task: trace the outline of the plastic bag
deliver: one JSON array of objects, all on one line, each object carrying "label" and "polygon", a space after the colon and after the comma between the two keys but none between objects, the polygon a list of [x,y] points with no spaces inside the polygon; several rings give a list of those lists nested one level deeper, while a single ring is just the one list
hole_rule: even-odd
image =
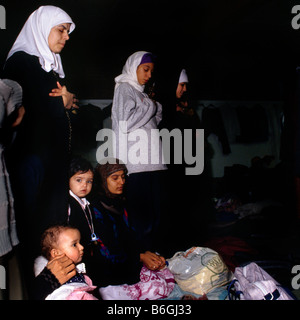
[{"label": "plastic bag", "polygon": [[233,274],[227,267],[217,252],[209,248],[201,247],[191,247],[189,250],[178,252],[171,258],[167,260],[169,269],[173,274],[176,282],[182,290],[202,295],[207,293],[215,288],[222,286],[231,281]]},{"label": "plastic bag", "polygon": [[[294,300],[294,298],[271,276],[263,269],[255,263],[253,262],[241,267],[236,267],[234,274],[234,278],[228,289],[229,295],[228,295],[230,300],[234,299],[247,300]],[[231,290],[233,284],[235,290]]]}]

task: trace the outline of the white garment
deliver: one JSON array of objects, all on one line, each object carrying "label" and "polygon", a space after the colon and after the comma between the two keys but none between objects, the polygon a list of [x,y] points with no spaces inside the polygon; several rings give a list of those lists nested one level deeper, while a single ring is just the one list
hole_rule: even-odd
[{"label": "white garment", "polygon": [[70,17],[66,12],[59,8],[54,6],[41,6],[30,15],[23,27],[9,53],[7,59],[18,51],[23,51],[27,53],[38,57],[42,68],[47,72],[53,70],[58,73],[61,78],[65,77],[60,56],[60,55],[52,52],[49,47],[48,40],[49,35],[52,28],[63,23],[70,23],[70,33],[75,29],[75,25]]},{"label": "white garment", "polygon": [[165,298],[169,296],[175,286],[175,282],[173,274],[166,267],[161,270],[152,271],[147,268],[143,266],[140,272],[140,280],[138,283],[130,285],[125,284],[123,285],[110,285],[99,289],[100,294],[103,300],[156,300]]},{"label": "white garment", "polygon": [[115,78],[116,85],[115,86],[115,90],[116,90],[118,86],[122,83],[126,82],[130,84],[136,89],[141,92],[145,91],[144,90],[144,85],[140,85],[137,78],[137,67],[140,65],[143,55],[150,52],[142,51],[138,51],[133,54],[129,57],[128,58],[124,66],[121,74]]},{"label": "white garment", "polygon": [[189,81],[188,82],[188,77],[185,69],[182,69],[179,79],[179,82],[177,83],[188,83]]}]

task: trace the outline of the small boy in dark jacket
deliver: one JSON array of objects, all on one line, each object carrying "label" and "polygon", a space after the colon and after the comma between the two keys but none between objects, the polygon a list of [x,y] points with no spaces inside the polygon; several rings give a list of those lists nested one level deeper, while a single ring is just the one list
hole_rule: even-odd
[{"label": "small boy in dark jacket", "polygon": [[81,225],[80,230],[82,235],[83,243],[98,240],[95,234],[94,227],[93,216],[89,204],[90,204],[86,197],[91,191],[92,189],[94,175],[93,168],[89,161],[81,157],[73,157],[70,163],[69,170],[69,198],[68,217],[67,222],[71,225],[77,226]]}]

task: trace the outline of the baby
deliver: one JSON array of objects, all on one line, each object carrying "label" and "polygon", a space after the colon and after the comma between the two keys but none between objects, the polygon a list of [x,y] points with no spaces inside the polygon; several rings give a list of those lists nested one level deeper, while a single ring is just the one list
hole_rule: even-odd
[{"label": "baby", "polygon": [[98,300],[90,292],[94,290],[96,287],[92,285],[91,279],[85,275],[85,268],[84,263],[81,263],[84,250],[84,248],[80,243],[80,234],[79,230],[68,225],[68,226],[57,225],[49,228],[43,233],[41,241],[42,255],[36,259],[34,269],[36,276],[42,271],[49,261],[60,255],[64,254],[73,261],[76,266],[77,274],[60,287],[47,296],[45,300]]}]

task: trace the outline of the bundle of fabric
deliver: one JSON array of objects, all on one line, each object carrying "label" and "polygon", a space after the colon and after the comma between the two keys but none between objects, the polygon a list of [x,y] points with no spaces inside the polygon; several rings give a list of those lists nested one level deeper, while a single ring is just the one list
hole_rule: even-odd
[{"label": "bundle of fabric", "polygon": [[98,289],[103,300],[155,300],[164,298],[168,297],[174,288],[175,282],[173,274],[165,267],[164,269],[156,271],[152,271],[147,268],[143,266],[140,273],[140,282],[132,285],[127,285],[127,284],[116,286],[109,286]]}]

